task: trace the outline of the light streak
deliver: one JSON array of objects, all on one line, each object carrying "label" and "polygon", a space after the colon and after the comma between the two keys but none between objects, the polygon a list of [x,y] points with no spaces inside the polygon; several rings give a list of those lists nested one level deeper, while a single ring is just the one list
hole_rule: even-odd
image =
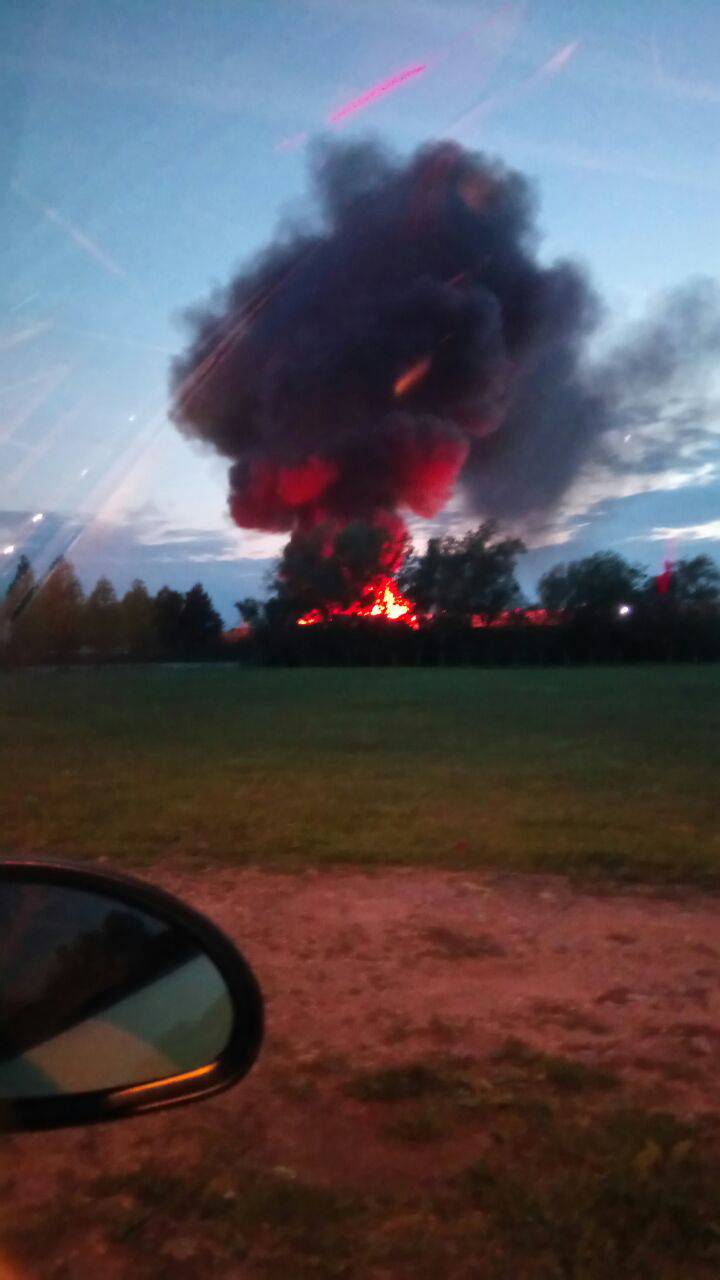
[{"label": "light streak", "polygon": [[431,356],[424,356],[398,377],[394,385],[394,394],[396,398],[400,398],[415,387],[418,383],[422,381],[431,367],[432,361]]},{"label": "light streak", "polygon": [[428,69],[428,63],[421,63],[401,71],[367,90],[357,97],[331,113],[328,117],[328,124],[337,124],[383,97],[411,79],[416,77]]},{"label": "light streak", "polygon": [[530,76],[514,88],[503,89],[487,97],[454,120],[450,126],[454,131],[462,128],[479,118],[501,108],[514,105],[530,94],[543,83],[554,78],[571,60],[580,46],[581,41],[577,39],[561,47]]},{"label": "light streak", "polygon": [[11,185],[12,190],[27,204],[41,213],[46,220],[54,224],[84,252],[111,274],[115,276],[126,277],[126,272],[109,254],[80,228],[61,215],[54,207],[47,205],[29,194],[16,180]]}]

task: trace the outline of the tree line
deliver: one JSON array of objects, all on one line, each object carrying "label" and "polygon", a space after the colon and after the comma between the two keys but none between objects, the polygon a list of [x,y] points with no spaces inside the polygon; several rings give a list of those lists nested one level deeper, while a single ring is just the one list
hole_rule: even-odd
[{"label": "tree line", "polygon": [[101,577],[87,596],[70,562],[63,557],[57,559],[40,585],[26,556],[21,556],[4,600],[0,616],[0,640],[5,661],[12,663],[66,662],[87,656],[101,661],[124,657],[139,660],[195,659],[218,656],[223,628],[222,621],[205,589],[198,582],[185,594],[165,586],[152,596],[143,581],[137,579],[120,599],[108,577]]},{"label": "tree line", "polygon": [[[423,621],[416,631],[404,626],[384,626],[381,619],[346,617],[341,613],[373,578],[381,579],[392,559],[391,532],[359,521],[334,535],[321,526],[288,543],[274,575],[268,600],[238,600],[239,615],[253,629],[244,646],[258,661],[287,664],[324,663],[544,663],[658,660],[717,660],[720,656],[720,569],[707,554],[678,560],[658,575],[609,550],[555,566],[539,579],[535,601],[525,599],[517,578],[517,562],[526,549],[521,539],[501,536],[492,521],[459,535],[431,538],[422,554],[407,546],[396,581]],[[312,615],[318,624],[297,628],[296,619]]]},{"label": "tree line", "polygon": [[[270,581],[267,599],[242,599],[236,605],[243,624],[224,638],[222,620],[200,582],[183,594],[166,586],[152,596],[138,579],[120,599],[106,576],[86,596],[69,560],[59,557],[40,585],[26,556],[21,556],[0,609],[0,650],[10,664],[89,660],[189,660],[227,658],[270,664],[341,663],[534,663],[653,660],[715,660],[720,658],[720,569],[707,554],[678,560],[657,575],[609,550],[555,566],[539,579],[535,601],[525,600],[517,578],[517,564],[526,547],[518,538],[503,537],[490,521],[459,536],[431,537],[423,553],[392,543],[393,531],[358,521],[332,533],[321,527],[289,542]],[[402,556],[396,576],[401,591],[412,601],[421,623],[417,630],[380,619],[341,615],[371,584],[387,575]],[[299,627],[297,621],[313,611],[319,625]]]}]

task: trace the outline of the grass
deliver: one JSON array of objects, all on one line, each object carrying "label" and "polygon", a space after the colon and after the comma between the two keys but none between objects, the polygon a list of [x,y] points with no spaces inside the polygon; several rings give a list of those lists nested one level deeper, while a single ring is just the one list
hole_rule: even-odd
[{"label": "grass", "polygon": [[80,1168],[53,1209],[6,1218],[0,1205],[0,1229],[9,1257],[21,1266],[55,1256],[54,1277],[81,1273],[62,1269],[68,1249],[86,1259],[90,1246],[120,1274],[152,1280],[174,1273],[203,1280],[244,1269],[259,1280],[391,1277],[395,1280],[433,1280],[440,1275],[459,1280],[628,1280],[712,1280],[720,1269],[720,1135],[716,1117],[682,1123],[669,1114],[628,1105],[589,1069],[567,1059],[574,1085],[555,1070],[558,1061],[512,1040],[489,1062],[447,1058],[413,1062],[338,1081],[338,1089],[365,1108],[364,1123],[397,1142],[428,1144],[459,1135],[463,1146],[454,1165],[435,1163],[427,1146],[417,1155],[416,1174],[372,1190],[330,1187],[308,1180],[299,1169],[252,1169],[229,1135],[217,1135],[192,1162],[171,1166],[158,1149],[130,1171],[107,1174]]},{"label": "grass", "polygon": [[221,666],[195,669],[165,667],[23,672],[2,675],[0,812],[4,849],[142,864],[177,855],[213,862],[287,868],[338,863],[401,864],[562,871],[586,875],[717,884],[720,878],[716,791],[720,736],[716,731],[720,670],[710,667],[548,669],[250,670]]},{"label": "grass", "polygon": [[538,1052],[532,1049],[522,1040],[510,1037],[495,1057],[495,1061],[510,1068],[512,1072],[510,1079],[514,1081],[519,1073],[527,1080],[539,1080],[564,1092],[579,1093],[597,1090],[615,1089],[619,1084],[619,1079],[614,1073],[602,1068],[587,1065],[580,1061],[561,1056]]}]

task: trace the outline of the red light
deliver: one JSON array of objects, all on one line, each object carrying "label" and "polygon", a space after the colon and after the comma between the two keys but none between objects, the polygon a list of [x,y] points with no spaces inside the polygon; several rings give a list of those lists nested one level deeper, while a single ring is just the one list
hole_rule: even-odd
[{"label": "red light", "polygon": [[672,581],[673,565],[670,560],[665,560],[663,572],[657,576],[656,581],[657,589],[659,594],[664,595],[669,593]]}]

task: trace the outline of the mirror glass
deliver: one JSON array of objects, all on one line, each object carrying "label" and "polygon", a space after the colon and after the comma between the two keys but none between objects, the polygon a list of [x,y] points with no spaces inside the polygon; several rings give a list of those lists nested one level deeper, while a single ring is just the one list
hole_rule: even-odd
[{"label": "mirror glass", "polygon": [[108,895],[28,880],[24,883],[0,883],[0,1101],[128,1087],[208,1069],[229,1042],[233,1026],[233,1002],[222,976],[194,937],[180,925],[168,923]]}]

